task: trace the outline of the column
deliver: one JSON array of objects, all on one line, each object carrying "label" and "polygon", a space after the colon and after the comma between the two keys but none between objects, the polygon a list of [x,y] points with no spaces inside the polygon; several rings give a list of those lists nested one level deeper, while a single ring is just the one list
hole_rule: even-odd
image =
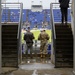
[{"label": "column", "polygon": [[1,0],[0,1],[0,75],[1,73]]},{"label": "column", "polygon": [[[73,72],[75,75],[75,35],[73,35],[74,37],[73,36],[74,40],[74,44],[72,45],[74,45],[73,52],[74,53],[73,56],[73,62],[74,60],[73,65]],[[73,22],[74,28],[74,34],[75,32],[75,0],[72,0],[72,3],[73,7],[72,8],[74,20]]]}]

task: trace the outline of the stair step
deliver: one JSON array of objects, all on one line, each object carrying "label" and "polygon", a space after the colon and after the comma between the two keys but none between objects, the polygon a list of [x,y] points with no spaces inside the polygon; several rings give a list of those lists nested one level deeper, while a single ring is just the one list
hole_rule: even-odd
[{"label": "stair step", "polygon": [[17,41],[17,37],[15,38],[4,38],[6,37],[2,38],[2,41],[6,41],[4,42],[9,41]]},{"label": "stair step", "polygon": [[57,43],[56,41],[56,45],[70,45],[68,46],[72,45],[73,47],[73,42],[63,41],[62,40],[61,44],[59,40]]},{"label": "stair step", "polygon": [[65,36],[69,37],[67,36],[72,36],[72,34],[61,34],[57,33],[56,36],[60,36],[65,37],[63,36],[67,37]]}]

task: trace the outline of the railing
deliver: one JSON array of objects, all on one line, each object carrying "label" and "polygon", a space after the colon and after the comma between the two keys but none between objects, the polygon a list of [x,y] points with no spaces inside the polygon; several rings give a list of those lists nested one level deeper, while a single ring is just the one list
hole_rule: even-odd
[{"label": "railing", "polygon": [[[51,25],[52,37],[51,38],[52,42],[51,47],[52,51],[51,54],[53,59],[52,60],[54,64],[55,62],[55,58],[54,60],[55,56],[55,41],[56,37],[55,28],[54,21],[53,8],[53,4],[51,2],[50,7],[50,21]],[[54,58],[53,56],[54,54]]]},{"label": "railing", "polygon": [[[2,3],[2,11],[3,9],[2,16],[2,22],[19,22],[20,9],[20,4],[22,3]],[[17,12],[16,13],[16,11],[17,11]]]},{"label": "railing", "polygon": [[[21,7],[20,10],[20,16],[18,29],[18,33],[17,37],[18,41],[18,51],[19,49],[18,54],[18,64],[20,64],[22,59],[21,56],[22,58],[21,52],[22,54],[21,49],[21,32],[22,20],[22,16],[23,4],[21,2],[20,7]],[[20,59],[19,60],[19,58],[20,58]]]},{"label": "railing", "polygon": [[53,8],[53,4],[51,2],[50,7],[50,14],[51,20],[51,24],[52,36],[52,41],[53,45],[52,50],[53,48],[53,52],[54,54],[55,46],[55,41],[56,37],[55,28],[54,21]]},{"label": "railing", "polygon": [[53,37],[54,38],[56,39],[55,28],[54,24],[54,20],[53,9],[53,4],[51,2],[50,7],[50,13],[51,21],[51,25],[52,29]]}]

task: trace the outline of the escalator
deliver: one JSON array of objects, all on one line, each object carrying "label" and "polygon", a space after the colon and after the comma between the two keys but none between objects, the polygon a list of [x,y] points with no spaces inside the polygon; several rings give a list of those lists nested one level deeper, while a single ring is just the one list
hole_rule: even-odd
[{"label": "escalator", "polygon": [[[19,13],[18,18],[15,18],[15,21],[17,22],[12,22],[14,21],[12,17],[9,17],[9,15],[10,15],[8,11],[9,11],[8,8],[4,9],[3,7],[2,18],[1,32],[2,40],[1,42],[2,46],[2,67],[18,67],[18,66],[21,62],[21,32],[22,18],[22,14],[23,4],[21,3],[13,3],[15,4],[11,3],[4,3],[1,5],[5,7],[6,6],[7,6],[11,9],[12,6],[15,6],[13,8],[17,5],[18,5],[18,9]],[[5,16],[3,15],[6,14]],[[9,20],[10,19],[12,20]]]},{"label": "escalator", "polygon": [[56,37],[55,48],[55,65],[56,69],[58,67],[67,67],[72,68],[73,66],[73,37],[71,27],[71,25],[65,25],[55,24]]},{"label": "escalator", "polygon": [[[71,22],[68,22],[67,26],[66,24],[62,24],[60,23],[61,19],[59,20],[57,21],[59,22],[55,22],[54,18],[55,16],[54,17],[53,6],[56,4],[54,3],[55,4],[51,3],[50,7],[50,11],[51,15],[50,13],[51,17],[51,25],[52,29],[51,27],[52,31],[52,54],[53,58],[52,56],[53,60],[54,64],[55,64],[55,68],[72,68],[73,66],[73,35],[71,26]],[[60,5],[58,3],[55,5]]]},{"label": "escalator", "polygon": [[18,47],[17,43],[18,45],[17,40],[18,26],[17,22],[16,24],[8,24],[10,25],[6,24],[2,24],[2,65],[3,67],[7,66],[11,66],[12,68],[12,66],[17,67],[18,63],[18,49],[17,45]]}]

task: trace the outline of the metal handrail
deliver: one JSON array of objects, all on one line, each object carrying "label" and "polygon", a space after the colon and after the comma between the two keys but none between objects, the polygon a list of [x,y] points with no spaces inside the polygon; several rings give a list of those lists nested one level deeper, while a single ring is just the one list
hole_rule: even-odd
[{"label": "metal handrail", "polygon": [[53,3],[51,3],[50,6],[50,11],[51,23],[52,31],[53,35],[53,39],[56,39],[55,27],[54,22],[53,11],[52,7],[53,9]]},{"label": "metal handrail", "polygon": [[[10,10],[15,9],[19,9],[20,11],[20,4],[22,3],[2,3],[2,11],[3,9],[2,16],[2,22],[11,22],[15,21],[17,24],[19,22],[19,18],[16,18],[19,16],[19,12],[17,15],[13,12],[10,12]],[[15,18],[13,17],[18,16]],[[6,17],[3,17],[4,16]],[[9,21],[9,19],[10,19],[10,20]]]},{"label": "metal handrail", "polygon": [[20,13],[19,17],[20,15],[19,19],[18,32],[17,36],[18,44],[18,64],[22,63],[21,62],[21,58],[22,60],[21,56],[22,58],[21,51],[21,30],[22,20],[22,16],[23,4],[20,4]]},{"label": "metal handrail", "polygon": [[[6,3],[7,4],[23,4],[21,3],[16,2],[14,3],[15,2],[12,3],[8,2],[10,3]],[[5,3],[1,3],[4,4],[5,4]]]},{"label": "metal handrail", "polygon": [[[55,48],[56,37],[55,28],[54,20],[53,9],[53,3],[51,3],[50,6],[50,11],[51,23],[52,35],[52,42],[53,40],[52,44],[53,43],[52,47],[53,51],[53,53],[56,57]],[[56,61],[56,60],[55,59],[55,61]],[[56,65],[56,62],[55,63]]]},{"label": "metal handrail", "polygon": [[19,19],[19,23],[18,30],[17,39],[19,39],[21,31],[22,19],[22,14],[23,4],[20,4],[20,13],[19,17],[20,15]]}]

